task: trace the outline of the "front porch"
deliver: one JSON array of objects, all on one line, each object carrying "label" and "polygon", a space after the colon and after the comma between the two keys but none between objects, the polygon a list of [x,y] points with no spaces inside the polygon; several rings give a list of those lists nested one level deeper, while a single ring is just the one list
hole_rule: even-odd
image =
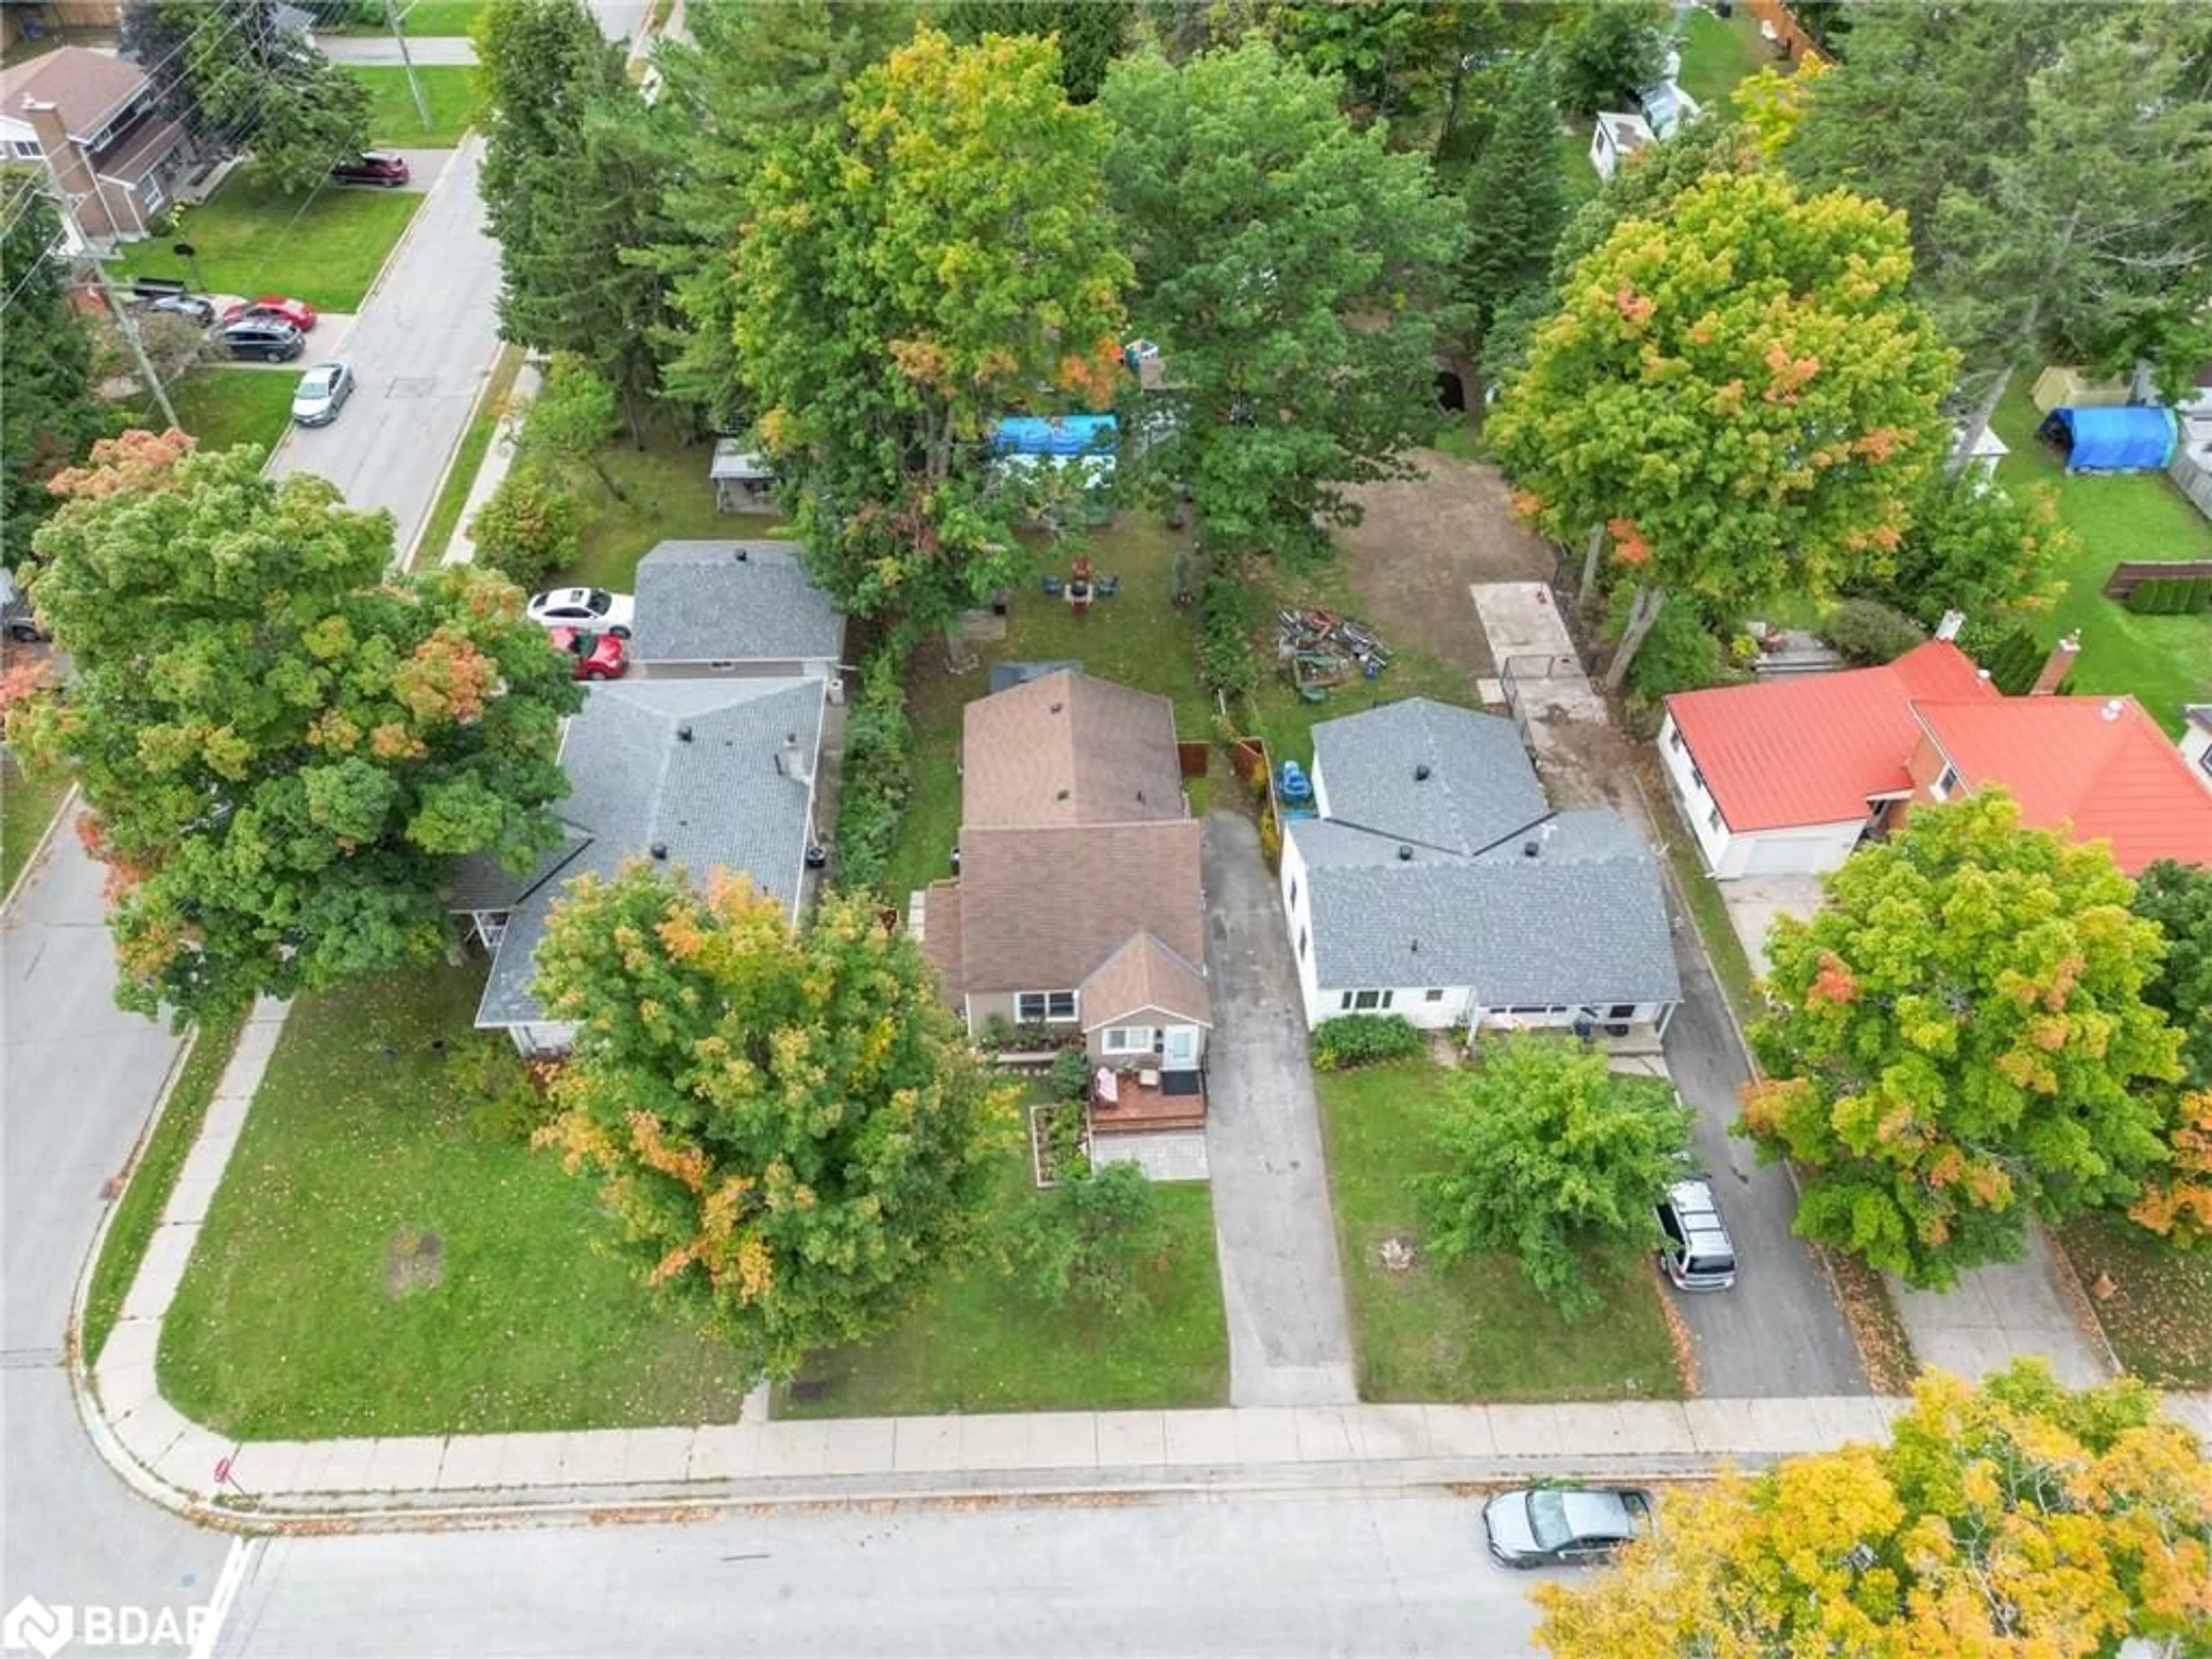
[{"label": "front porch", "polygon": [[1103,1067],[1095,1069],[1088,1107],[1089,1127],[1094,1136],[1202,1128],[1205,1121],[1205,1082],[1203,1070],[1115,1072]]}]

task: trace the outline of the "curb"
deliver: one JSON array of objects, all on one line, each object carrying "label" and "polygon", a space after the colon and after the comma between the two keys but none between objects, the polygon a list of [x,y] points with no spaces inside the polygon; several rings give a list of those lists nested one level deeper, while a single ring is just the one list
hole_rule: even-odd
[{"label": "curb", "polygon": [[11,913],[19,896],[50,849],[61,824],[80,799],[80,787],[73,781],[5,895],[0,897],[0,921]]}]

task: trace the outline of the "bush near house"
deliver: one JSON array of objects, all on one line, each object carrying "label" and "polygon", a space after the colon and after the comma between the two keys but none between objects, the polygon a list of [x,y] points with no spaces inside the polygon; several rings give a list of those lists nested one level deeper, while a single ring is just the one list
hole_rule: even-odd
[{"label": "bush near house", "polygon": [[909,653],[889,643],[872,653],[865,667],[862,693],[848,717],[844,743],[843,776],[837,836],[840,882],[848,888],[881,887],[912,786],[910,754],[914,731],[905,707],[904,672]]},{"label": "bush near house", "polygon": [[2136,584],[2124,602],[2128,611],[2141,615],[2167,616],[2197,614],[2212,609],[2212,577],[2154,577]]},{"label": "bush near house", "polygon": [[1885,665],[1926,641],[1927,635],[1915,619],[1876,600],[1857,598],[1843,599],[1832,608],[1820,627],[1821,637],[1854,665],[1869,666]]},{"label": "bush near house", "polygon": [[1418,1030],[1400,1017],[1355,1013],[1325,1020],[1317,1025],[1311,1035],[1314,1065],[1324,1069],[1344,1070],[1418,1058],[1423,1051],[1424,1039]]}]

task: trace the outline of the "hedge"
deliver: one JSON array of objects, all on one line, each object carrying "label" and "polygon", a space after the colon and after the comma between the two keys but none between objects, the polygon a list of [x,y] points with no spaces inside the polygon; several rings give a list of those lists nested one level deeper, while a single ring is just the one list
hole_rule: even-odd
[{"label": "hedge", "polygon": [[1422,1054],[1425,1042],[1420,1033],[1398,1016],[1353,1014],[1325,1020],[1314,1028],[1311,1046],[1316,1066],[1326,1069],[1344,1070],[1412,1059]]}]

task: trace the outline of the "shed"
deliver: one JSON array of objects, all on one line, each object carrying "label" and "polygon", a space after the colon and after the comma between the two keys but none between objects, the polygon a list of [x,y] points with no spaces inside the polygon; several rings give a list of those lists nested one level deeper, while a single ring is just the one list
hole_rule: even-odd
[{"label": "shed", "polygon": [[1589,154],[1590,162],[1601,179],[1610,181],[1626,161],[1656,141],[1653,130],[1642,115],[1630,112],[1600,112],[1595,120]]},{"label": "shed", "polygon": [[2083,368],[2052,364],[2041,372],[2031,388],[2031,398],[2039,411],[2048,414],[2061,407],[2084,408],[2122,405],[2128,402],[2128,386],[2124,380],[2114,378],[2098,378]]},{"label": "shed", "polygon": [[2067,452],[2066,471],[2073,472],[2125,472],[2163,469],[2175,447],[2178,428],[2172,411],[2164,407],[2139,406],[2054,409],[2037,429],[2039,437],[2055,442]]},{"label": "shed", "polygon": [[761,512],[768,507],[774,483],[773,470],[765,456],[743,448],[736,439],[717,439],[709,470],[719,511],[728,513]]}]

